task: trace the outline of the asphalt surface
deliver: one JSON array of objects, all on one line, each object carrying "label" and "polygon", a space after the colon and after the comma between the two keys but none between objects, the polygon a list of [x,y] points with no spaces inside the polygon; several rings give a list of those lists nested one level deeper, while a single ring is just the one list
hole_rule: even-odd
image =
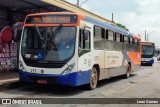
[{"label": "asphalt surface", "polygon": [[0,82],[6,80],[18,78],[18,72],[16,71],[0,71]]},{"label": "asphalt surface", "polygon": [[[75,98],[160,98],[160,62],[156,62],[152,67],[150,66],[142,66],[138,72],[133,73],[129,79],[125,79],[121,76],[109,79],[102,81],[99,82],[97,88],[94,90],[88,90],[83,86],[76,87],[72,88],[59,86],[55,85],[46,85],[28,84],[24,84],[17,82],[13,82],[4,86],[0,88],[0,98],[73,98],[72,101]],[[125,104],[127,105],[121,104],[109,104],[94,105],[92,104],[68,104],[70,105],[62,104],[58,104],[54,105],[33,105],[31,106],[38,107],[67,107],[101,107],[99,106],[115,107],[160,107],[160,105],[140,104],[141,105],[135,104]],[[28,105],[2,105],[0,106],[7,107],[28,107]]]}]

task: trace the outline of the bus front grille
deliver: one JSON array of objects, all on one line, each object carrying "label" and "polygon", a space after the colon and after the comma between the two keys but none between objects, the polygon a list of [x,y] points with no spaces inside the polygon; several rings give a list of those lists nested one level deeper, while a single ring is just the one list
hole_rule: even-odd
[{"label": "bus front grille", "polygon": [[34,82],[37,82],[39,80],[46,80],[48,84],[49,83],[53,83],[57,81],[56,80],[59,78],[57,77],[51,77],[37,76],[30,75],[27,77],[30,77],[28,78]]}]

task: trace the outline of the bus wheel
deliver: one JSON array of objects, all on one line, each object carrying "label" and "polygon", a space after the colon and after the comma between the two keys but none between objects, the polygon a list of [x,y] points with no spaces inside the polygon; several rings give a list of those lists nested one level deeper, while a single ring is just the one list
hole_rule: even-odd
[{"label": "bus wheel", "polygon": [[88,85],[87,83],[87,88],[91,90],[95,89],[96,88],[98,79],[97,70],[95,67],[93,67],[91,73],[90,79],[90,83]]},{"label": "bus wheel", "polygon": [[126,79],[130,77],[131,72],[131,68],[129,64],[126,71],[126,75],[125,73],[124,78],[126,78]]}]

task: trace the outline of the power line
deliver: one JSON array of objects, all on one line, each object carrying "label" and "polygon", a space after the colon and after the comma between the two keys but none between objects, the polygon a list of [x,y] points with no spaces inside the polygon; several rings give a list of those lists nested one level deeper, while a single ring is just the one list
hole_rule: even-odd
[{"label": "power line", "polygon": [[83,1],[80,5],[80,0],[77,0],[77,6],[81,7],[84,3],[88,1],[88,0]]},{"label": "power line", "polygon": [[79,5],[81,6],[86,2],[89,0],[86,0]]}]

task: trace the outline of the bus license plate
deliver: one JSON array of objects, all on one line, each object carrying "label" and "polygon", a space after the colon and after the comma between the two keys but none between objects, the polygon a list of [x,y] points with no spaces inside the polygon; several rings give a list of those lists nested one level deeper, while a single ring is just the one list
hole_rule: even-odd
[{"label": "bus license plate", "polygon": [[47,84],[47,80],[37,80],[37,83],[43,84]]}]

